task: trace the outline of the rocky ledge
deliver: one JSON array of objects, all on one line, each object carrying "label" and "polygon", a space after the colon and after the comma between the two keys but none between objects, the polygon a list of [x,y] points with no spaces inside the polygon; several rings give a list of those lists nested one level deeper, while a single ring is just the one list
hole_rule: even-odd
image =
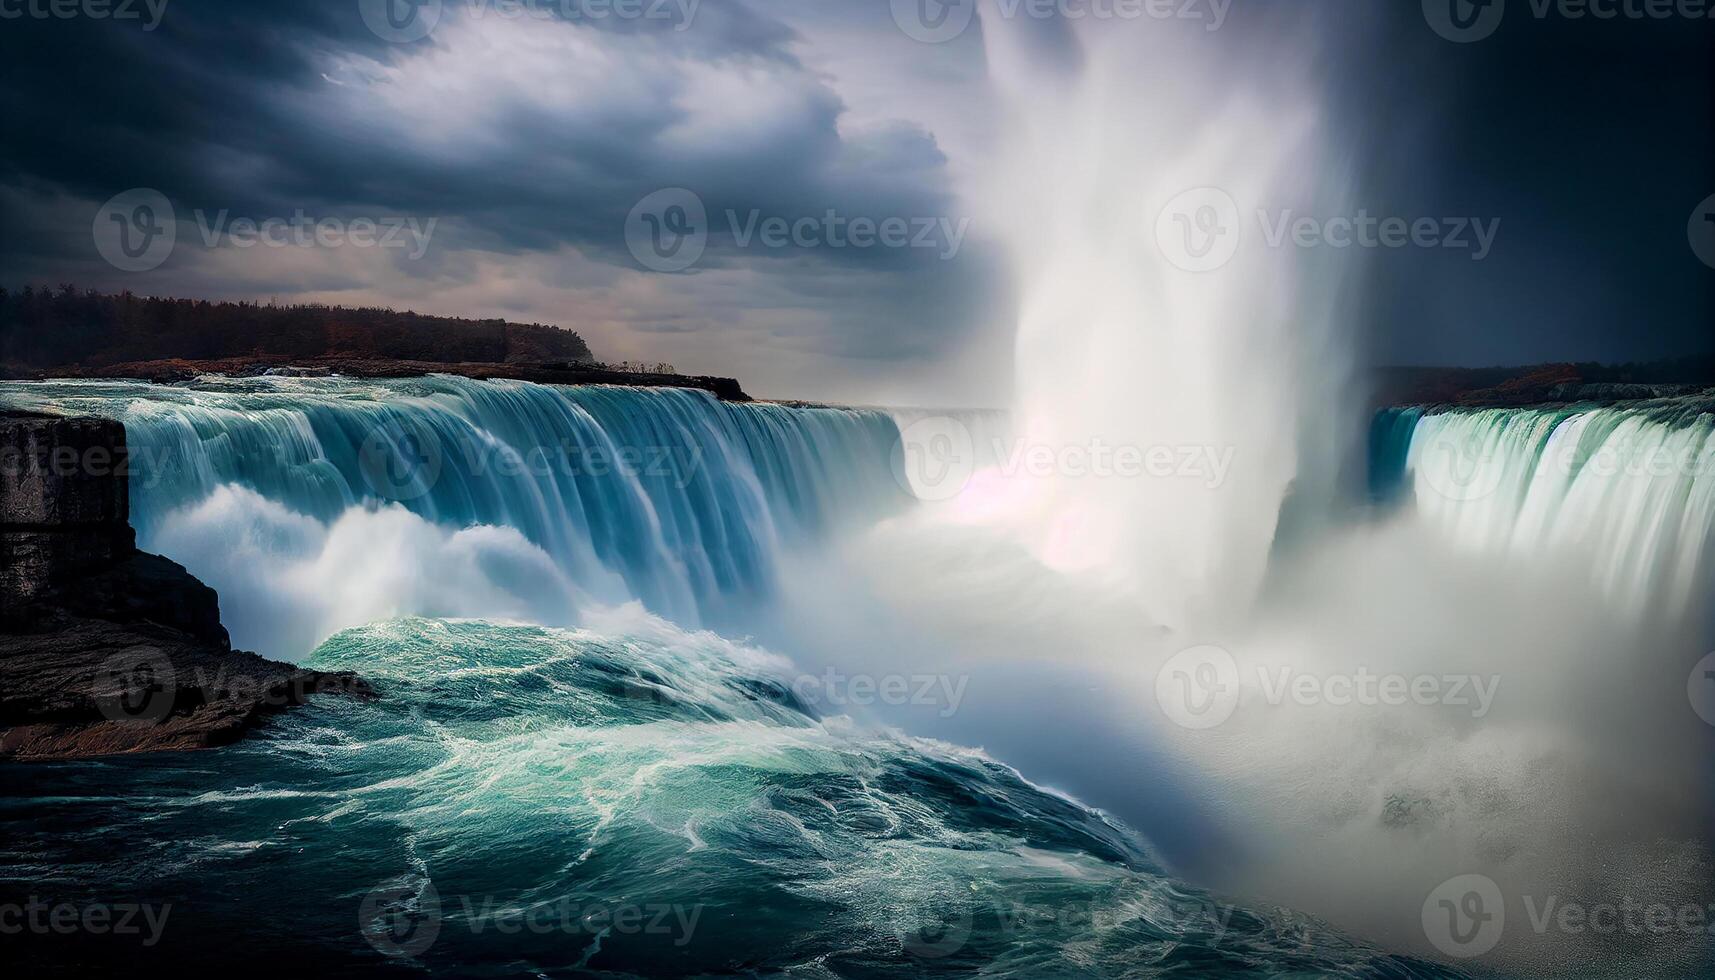
[{"label": "rocky ledge", "polygon": [[706,390],[723,401],[744,402],[752,400],[735,379],[713,376],[646,373],[616,370],[578,362],[436,362],[334,355],[292,359],[286,358],[167,359],[23,370],[0,365],[0,380],[41,380],[53,378],[130,378],[162,384],[181,383],[209,373],[239,377],[269,374],[307,376],[343,375],[348,377],[381,379],[418,377],[439,372],[480,380],[506,379],[543,384],[579,385],[602,384],[635,387],[674,387]]},{"label": "rocky ledge", "polygon": [[0,759],[39,760],[212,747],[235,741],[269,713],[302,703],[317,692],[371,696],[368,686],[353,674],[308,671],[232,649],[213,591],[171,560],[137,551],[128,517],[127,453],[123,426],[112,421],[0,412],[0,736]]}]

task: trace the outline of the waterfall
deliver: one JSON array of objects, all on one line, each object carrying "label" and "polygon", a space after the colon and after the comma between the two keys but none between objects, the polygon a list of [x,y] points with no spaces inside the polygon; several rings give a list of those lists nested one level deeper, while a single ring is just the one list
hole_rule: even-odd
[{"label": "waterfall", "polygon": [[111,381],[7,385],[7,402],[121,419],[131,444],[133,521],[142,547],[174,557],[218,589],[238,644],[278,655],[300,656],[333,631],[381,617],[411,614],[514,617],[570,625],[580,604],[633,601],[680,623],[718,625],[772,593],[781,551],[889,512],[907,498],[895,479],[899,429],[885,412],[724,403],[696,390],[550,386],[438,376],[398,381],[269,378],[217,379],[170,387]]},{"label": "waterfall", "polygon": [[1548,408],[1464,410],[1425,414],[1420,408],[1381,411],[1372,425],[1371,491],[1384,498],[1400,494],[1445,537],[1460,546],[1533,562],[1567,559],[1586,563],[1593,583],[1628,609],[1678,617],[1709,596],[1715,561],[1715,411],[1707,399],[1681,398],[1610,407],[1572,406]]}]

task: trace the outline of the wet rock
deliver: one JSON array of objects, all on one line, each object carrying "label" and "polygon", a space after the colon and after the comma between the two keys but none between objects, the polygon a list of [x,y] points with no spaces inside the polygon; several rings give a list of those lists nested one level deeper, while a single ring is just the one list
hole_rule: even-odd
[{"label": "wet rock", "polygon": [[0,601],[0,758],[27,760],[76,758],[136,752],[208,748],[233,742],[270,713],[297,705],[316,694],[372,695],[368,686],[353,674],[309,671],[231,649],[215,592],[168,558],[137,552],[129,519],[124,427],[111,421],[14,413],[0,413]]}]

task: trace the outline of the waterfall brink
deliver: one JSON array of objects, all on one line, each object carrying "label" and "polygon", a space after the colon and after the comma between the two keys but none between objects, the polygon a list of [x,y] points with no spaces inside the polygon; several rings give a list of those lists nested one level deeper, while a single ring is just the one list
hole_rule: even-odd
[{"label": "waterfall brink", "polygon": [[1387,410],[1376,418],[1372,432],[1372,490],[1384,497],[1404,493],[1420,515],[1455,545],[1507,556],[1522,563],[1570,559],[1586,562],[1593,585],[1631,611],[1679,619],[1710,594],[1715,566],[1715,412],[1706,399],[1665,399],[1633,406],[1458,411],[1427,415],[1417,409]]},{"label": "waterfall brink", "polygon": [[190,386],[168,387],[105,381],[6,386],[9,402],[112,417],[125,422],[132,451],[133,520],[143,547],[174,557],[220,590],[237,643],[266,652],[299,657],[336,629],[405,614],[526,618],[545,623],[572,623],[580,604],[640,601],[650,610],[688,625],[718,625],[772,593],[780,552],[851,522],[873,520],[907,499],[895,480],[898,428],[886,413],[719,402],[704,392],[678,389],[569,388],[439,377],[380,382],[334,379],[204,379]]}]

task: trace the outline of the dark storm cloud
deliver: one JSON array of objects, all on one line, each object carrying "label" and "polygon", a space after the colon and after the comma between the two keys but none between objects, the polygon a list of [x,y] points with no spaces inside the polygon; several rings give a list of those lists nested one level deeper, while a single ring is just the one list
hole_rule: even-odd
[{"label": "dark storm cloud", "polygon": [[[435,43],[457,44],[464,4],[448,4],[437,36],[405,46],[382,42],[364,26],[355,3],[236,3],[231,0],[173,0],[159,29],[148,33],[129,23],[19,20],[0,30],[0,57],[7,63],[0,106],[16,133],[0,159],[0,180],[44,180],[96,201],[131,186],[154,186],[184,205],[272,215],[298,207],[358,204],[412,213],[467,216],[500,247],[542,248],[561,241],[614,246],[625,213],[640,196],[661,186],[692,185],[716,208],[798,214],[833,207],[865,213],[928,213],[946,209],[934,186],[942,159],[930,138],[904,127],[850,147],[835,128],[842,105],[784,50],[792,31],[733,4],[700,6],[693,26],[630,29],[579,22],[576,31],[627,33],[643,38],[635,68],[662,72],[622,88],[624,100],[585,108],[516,93],[448,88],[446,102],[412,118],[374,97],[400,63],[432,58]],[[754,133],[709,133],[711,143],[730,136],[737,145],[663,148],[657,138],[683,114],[676,100],[696,77],[671,77],[686,62],[771,62],[776,78],[803,83],[803,94],[759,141]],[[506,140],[427,152],[441,127],[457,132],[478,111],[496,112]],[[541,92],[578,80],[549,73],[528,81]],[[848,153],[867,158],[868,175],[852,165]],[[477,23],[503,24],[492,11]]]},{"label": "dark storm cloud", "polygon": [[1502,222],[1493,252],[1481,262],[1443,251],[1409,250],[1368,255],[1367,323],[1374,333],[1374,359],[1388,363],[1490,365],[1562,360],[1637,360],[1715,351],[1715,271],[1700,263],[1689,245],[1686,227],[1695,207],[1715,190],[1715,20],[1565,17],[1539,4],[1513,0],[1493,36],[1459,45],[1434,34],[1414,2],[1387,5],[1370,49],[1357,52],[1342,74],[1340,100],[1348,109],[1365,204],[1375,213],[1410,216],[1469,215]]},{"label": "dark storm cloud", "polygon": [[[432,37],[393,44],[367,27],[357,0],[171,0],[156,30],[134,21],[0,19],[0,283],[77,281],[99,286],[235,297],[300,296],[604,326],[622,354],[653,355],[624,334],[696,339],[698,358],[756,346],[856,360],[944,358],[986,326],[1007,347],[1006,287],[979,240],[994,230],[975,225],[955,261],[919,249],[737,247],[726,217],[963,218],[951,182],[979,176],[987,157],[982,23],[950,45],[918,45],[899,33],[886,3],[702,0],[691,21],[561,18],[521,21],[496,14],[498,0],[446,0]],[[1494,37],[1461,46],[1436,36],[1418,1],[1322,0],[1312,5],[1237,1],[1218,34],[1192,24],[1184,42],[1226,44],[1238,60],[1303,58],[1272,25],[1314,17],[1328,42],[1324,72],[1356,177],[1352,201],[1380,216],[1500,219],[1494,251],[1483,260],[1420,249],[1355,253],[1376,361],[1473,364],[1570,359],[1624,360],[1709,350],[1714,272],[1698,262],[1684,237],[1691,208],[1715,191],[1710,23],[1542,20],[1517,0]],[[96,255],[89,228],[101,201],[134,186],[160,189],[177,207],[187,240],[195,210],[232,217],[402,215],[440,222],[424,257],[181,247],[155,272],[120,273]],[[694,190],[711,216],[708,253],[687,275],[645,274],[624,241],[625,216],[647,193],[672,186]],[[1013,24],[1034,58],[1076,69],[1078,50],[1064,23]],[[779,375],[796,383],[808,361],[796,360]],[[1196,99],[1200,93],[1164,87],[1163,98]]]},{"label": "dark storm cloud", "polygon": [[[0,151],[0,210],[11,231],[0,245],[0,261],[30,276],[163,291],[202,288],[249,295],[362,289],[375,275],[473,285],[491,271],[470,252],[521,254],[571,249],[619,269],[638,269],[623,240],[626,215],[640,198],[663,187],[686,187],[702,197],[711,217],[709,250],[698,271],[761,266],[800,280],[775,293],[804,299],[856,298],[872,311],[860,336],[818,336],[812,326],[799,343],[901,357],[958,335],[957,317],[926,331],[899,317],[898,297],[931,299],[936,289],[966,289],[960,273],[931,277],[921,249],[736,249],[729,229],[770,217],[961,218],[954,214],[942,150],[922,128],[903,120],[842,128],[843,99],[792,52],[799,35],[786,23],[732,0],[696,4],[692,22],[566,19],[559,3],[539,4],[550,20],[503,16],[498,6],[447,0],[433,36],[409,43],[383,41],[365,23],[356,0],[310,3],[171,0],[158,29],[117,21],[25,19],[0,23],[0,109],[15,134]],[[173,202],[188,239],[192,214],[250,217],[409,215],[438,220],[433,250],[420,261],[306,266],[258,261],[214,271],[210,254],[180,248],[159,272],[119,281],[94,258],[87,233],[96,204],[133,186],[159,189]],[[873,276],[901,278],[880,289]]]}]

